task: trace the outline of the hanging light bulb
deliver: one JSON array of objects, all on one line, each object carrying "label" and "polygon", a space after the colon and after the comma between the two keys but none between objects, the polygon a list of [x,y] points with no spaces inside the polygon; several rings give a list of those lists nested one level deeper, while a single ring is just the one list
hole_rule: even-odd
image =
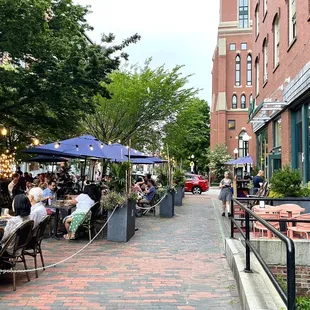
[{"label": "hanging light bulb", "polygon": [[92,145],[89,146],[91,151],[93,151],[93,149],[94,149]]},{"label": "hanging light bulb", "polygon": [[36,146],[38,146],[40,143],[39,139],[35,138],[33,140],[33,144]]},{"label": "hanging light bulb", "polygon": [[78,145],[74,146],[76,147],[76,151],[79,151],[79,146]]},{"label": "hanging light bulb", "polygon": [[118,143],[121,143],[121,141],[122,140],[118,139]]},{"label": "hanging light bulb", "polygon": [[56,142],[54,146],[57,150],[60,146],[60,143],[58,142]]},{"label": "hanging light bulb", "polygon": [[8,132],[6,128],[2,128],[1,133],[1,135],[6,136]]},{"label": "hanging light bulb", "polygon": [[6,153],[9,153],[9,150],[7,148]]},{"label": "hanging light bulb", "polygon": [[101,142],[100,148],[102,149],[104,146]]},{"label": "hanging light bulb", "polygon": [[129,146],[127,144],[126,148],[129,149]]},{"label": "hanging light bulb", "polygon": [[108,144],[111,145],[111,141],[109,141]]}]

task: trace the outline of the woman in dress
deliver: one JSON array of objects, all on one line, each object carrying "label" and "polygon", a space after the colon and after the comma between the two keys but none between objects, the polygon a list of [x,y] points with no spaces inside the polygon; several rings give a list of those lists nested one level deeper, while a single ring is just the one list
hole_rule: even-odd
[{"label": "woman in dress", "polygon": [[231,217],[231,211],[230,211],[232,195],[232,181],[230,177],[229,172],[225,172],[224,177],[224,179],[222,179],[219,185],[219,186],[221,190],[219,196],[219,200],[223,201],[222,202],[223,211],[222,216],[225,216],[225,212],[227,208],[228,213],[228,217]]},{"label": "woman in dress", "polygon": [[[90,185],[84,187],[84,192],[71,201],[70,200],[70,204],[76,205],[76,210],[70,215],[64,218],[64,222],[67,233],[63,237],[68,240],[72,240],[75,239],[75,234],[86,215],[91,208],[94,204],[97,199],[93,189]],[[86,220],[90,220],[91,214],[89,214]]]},{"label": "woman in dress", "polygon": [[[5,227],[3,236],[1,240],[0,249],[1,249],[6,242],[13,233],[18,229],[20,225],[29,220],[29,216],[31,211],[31,204],[28,197],[24,194],[20,194],[15,196],[12,206],[16,213],[16,216],[10,218],[7,223]],[[6,251],[10,254],[12,254],[14,249],[15,240],[12,240]]]}]

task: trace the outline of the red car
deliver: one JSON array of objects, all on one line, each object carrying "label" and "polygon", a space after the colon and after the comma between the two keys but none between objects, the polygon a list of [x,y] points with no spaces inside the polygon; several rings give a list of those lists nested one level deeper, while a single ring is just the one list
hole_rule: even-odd
[{"label": "red car", "polygon": [[203,192],[205,192],[209,190],[209,184],[208,180],[203,177],[199,175],[191,174],[185,174],[186,181],[185,186],[185,192],[191,192],[195,195],[199,195]]}]

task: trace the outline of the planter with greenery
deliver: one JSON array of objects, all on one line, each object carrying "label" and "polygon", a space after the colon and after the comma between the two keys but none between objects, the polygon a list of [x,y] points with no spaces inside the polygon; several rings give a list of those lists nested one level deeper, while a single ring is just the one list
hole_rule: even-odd
[{"label": "planter with greenery", "polygon": [[173,181],[175,188],[176,186],[175,199],[175,205],[178,206],[182,206],[182,204],[183,192],[186,179],[185,178],[184,172],[180,170],[175,170],[174,174],[173,175]]},{"label": "planter with greenery", "polygon": [[160,206],[160,216],[163,217],[167,218],[171,218],[174,216],[175,196],[175,189],[171,187],[168,187],[160,189],[160,194],[162,201],[161,199]]},{"label": "planter with greenery", "polygon": [[282,198],[282,201],[274,201],[274,205],[279,205],[287,203],[295,203],[306,209],[306,213],[310,212],[310,206],[308,201],[303,201],[302,199],[295,201],[290,200],[291,197],[295,199],[299,197],[302,198],[306,197],[310,197],[310,188],[302,185],[302,179],[300,171],[291,169],[289,166],[285,166],[283,169],[276,171],[273,175],[270,181],[271,185],[270,184],[270,189],[269,198]]}]

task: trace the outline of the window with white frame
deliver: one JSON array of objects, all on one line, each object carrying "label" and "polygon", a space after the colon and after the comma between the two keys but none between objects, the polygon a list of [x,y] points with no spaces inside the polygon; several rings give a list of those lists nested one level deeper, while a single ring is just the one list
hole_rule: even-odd
[{"label": "window with white frame", "polygon": [[296,37],[296,0],[289,0],[289,43],[291,43]]},{"label": "window with white frame", "polygon": [[243,94],[241,97],[241,109],[246,109],[246,96]]},{"label": "window with white frame", "polygon": [[259,93],[259,89],[260,79],[259,69],[260,70],[259,64],[259,60],[257,56],[255,63],[255,71],[256,79],[255,83],[256,89],[256,97]]},{"label": "window with white frame", "polygon": [[263,4],[264,16],[267,12],[267,0],[264,0]]},{"label": "window with white frame", "polygon": [[235,69],[235,84],[236,86],[240,86],[241,84],[241,59],[240,55],[238,55],[236,56]]},{"label": "window with white frame", "polygon": [[252,84],[252,56],[249,54],[247,57],[247,86],[251,86]]},{"label": "window with white frame", "polygon": [[253,100],[253,95],[251,94],[249,98],[249,102],[250,106],[252,106]]},{"label": "window with white frame", "polygon": [[268,46],[267,39],[265,39],[263,45],[263,79],[264,83],[268,81]]},{"label": "window with white frame", "polygon": [[277,16],[274,21],[273,25],[273,29],[274,47],[274,68],[276,68],[278,66],[280,58],[280,32],[279,21],[279,17]]},{"label": "window with white frame", "polygon": [[239,0],[239,28],[248,28],[249,20],[249,0]]},{"label": "window with white frame", "polygon": [[248,141],[243,141],[243,137],[246,133],[245,131],[241,131],[239,134],[238,139],[238,157],[242,157],[247,156],[248,150]]},{"label": "window with white frame", "polygon": [[255,33],[257,37],[259,34],[259,7],[257,4],[255,11]]},{"label": "window with white frame", "polygon": [[233,95],[232,100],[232,109],[237,109],[237,96],[235,95]]}]

